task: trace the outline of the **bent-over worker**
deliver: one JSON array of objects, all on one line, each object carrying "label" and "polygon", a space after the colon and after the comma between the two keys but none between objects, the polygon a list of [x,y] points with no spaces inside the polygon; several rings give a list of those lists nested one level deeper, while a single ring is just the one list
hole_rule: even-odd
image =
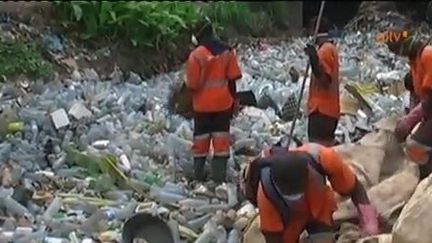
[{"label": "bent-over worker", "polygon": [[213,27],[209,21],[205,20],[198,24],[198,28],[193,38],[195,38],[198,46],[191,52],[187,61],[186,84],[193,92],[194,130],[193,149],[195,178],[198,180],[205,180],[205,164],[209,151],[210,145],[212,142],[214,154],[211,164],[213,179],[217,182],[221,182],[225,180],[228,160],[230,152],[230,122],[233,111],[239,103],[236,100],[236,86],[235,82],[242,77],[241,71],[238,63],[235,50],[215,38],[213,31]]},{"label": "bent-over worker", "polygon": [[[261,228],[267,243],[297,243],[302,232],[306,230],[312,242],[334,242],[332,213],[337,209],[334,191],[342,195],[349,196],[358,209],[360,220],[360,224],[364,234],[371,235],[378,234],[378,215],[375,207],[371,205],[365,190],[350,168],[332,148],[313,143],[309,143],[290,151],[285,148],[275,147],[265,152],[264,156],[256,159],[243,169],[242,189],[248,200],[259,208],[259,213]],[[326,185],[326,178],[330,181],[332,187]]]},{"label": "bent-over worker", "polygon": [[[308,108],[308,132],[309,142],[315,142],[327,146],[333,146],[335,143],[334,134],[340,117],[339,84],[339,67],[338,52],[336,47],[329,36],[329,22],[323,17],[319,27],[316,42],[312,45],[308,44],[304,51],[309,56],[312,72],[311,82],[309,87]],[[316,17],[311,25],[315,25]],[[316,50],[314,45],[318,45],[318,51]]]},{"label": "bent-over worker", "polygon": [[[397,55],[408,58],[410,63],[410,71],[412,78],[414,92],[419,99],[419,104],[415,107],[411,109],[410,113],[405,116],[399,121],[395,130],[395,134],[399,141],[406,141],[406,150],[407,154],[412,161],[420,165],[420,177],[424,178],[432,172],[432,161],[431,157],[432,151],[432,46],[428,45],[426,42],[422,41],[411,33],[404,35],[401,32],[399,40],[394,40],[386,43],[390,50]],[[418,129],[412,132],[419,123]]]}]

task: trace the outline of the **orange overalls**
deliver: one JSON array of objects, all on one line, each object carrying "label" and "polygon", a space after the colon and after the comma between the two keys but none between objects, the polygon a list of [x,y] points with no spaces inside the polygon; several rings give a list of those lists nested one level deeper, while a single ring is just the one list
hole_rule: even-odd
[{"label": "orange overalls", "polygon": [[317,52],[319,59],[319,63],[324,72],[332,78],[329,87],[325,88],[320,84],[321,80],[319,80],[312,75],[309,88],[308,109],[309,122],[308,125],[308,133],[309,139],[317,139],[330,140],[334,138],[334,132],[337,126],[338,121],[340,117],[339,88],[339,66],[338,53],[335,45],[330,42],[325,42],[320,47]]},{"label": "orange overalls", "polygon": [[[311,166],[304,200],[299,204],[290,209],[289,224],[283,218],[284,213],[279,211],[272,201],[267,195],[270,195],[264,191],[262,181],[260,182],[257,194],[257,199],[260,217],[261,229],[264,233],[282,233],[283,237],[283,243],[297,243],[303,230],[308,230],[308,225],[315,224],[327,225],[331,227],[333,223],[332,216],[333,212],[337,209],[337,205],[334,194],[335,191],[343,195],[349,194],[355,188],[356,178],[348,165],[344,163],[342,159],[332,148],[328,148],[314,143],[310,143],[296,149],[296,150],[308,152],[320,166],[333,187],[331,188],[326,185],[321,174],[320,174]],[[312,234],[315,232],[308,232]]]},{"label": "orange overalls", "polygon": [[210,142],[212,142],[215,156],[229,156],[230,139],[229,132],[229,126],[232,108],[234,103],[234,99],[229,91],[228,84],[229,80],[235,80],[241,77],[241,71],[238,64],[235,50],[228,50],[219,55],[213,55],[205,46],[198,46],[190,55],[187,62],[186,84],[193,92],[193,107],[195,115],[193,150],[194,157],[203,158],[207,157],[209,150]]},{"label": "orange overalls", "polygon": [[[431,154],[432,156],[432,122],[431,115],[426,113],[430,111],[423,111],[428,116],[421,122],[417,130],[407,137],[406,152],[409,158],[414,162],[420,164],[420,177],[423,178],[427,177],[432,171]],[[431,98],[430,95],[432,92],[432,46],[426,46],[416,57],[415,59],[410,61],[411,72],[415,94],[419,97],[420,103],[418,106],[427,99]],[[422,117],[418,117],[418,119],[423,119]],[[411,122],[420,122],[420,120]],[[416,108],[411,111],[415,112]]]}]

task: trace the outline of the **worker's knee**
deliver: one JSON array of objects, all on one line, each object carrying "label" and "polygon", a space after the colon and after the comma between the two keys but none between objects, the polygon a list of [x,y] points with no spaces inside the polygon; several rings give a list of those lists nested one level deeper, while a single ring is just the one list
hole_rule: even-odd
[{"label": "worker's knee", "polygon": [[215,132],[213,133],[212,134],[212,138],[214,153],[215,156],[225,156],[223,157],[229,156],[230,146],[230,137],[228,132]]},{"label": "worker's knee", "polygon": [[199,135],[195,135],[193,139],[193,143],[192,150],[194,157],[205,157],[208,155],[210,144],[210,134],[203,134]]}]

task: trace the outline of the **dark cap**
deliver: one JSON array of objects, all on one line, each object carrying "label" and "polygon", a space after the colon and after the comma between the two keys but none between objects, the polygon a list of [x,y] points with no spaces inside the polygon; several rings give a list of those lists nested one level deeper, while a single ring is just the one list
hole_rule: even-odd
[{"label": "dark cap", "polygon": [[271,169],[273,179],[276,184],[281,191],[285,194],[290,194],[295,193],[304,192],[305,187],[308,174],[308,160],[309,158],[305,152],[293,151],[289,152],[275,155],[270,157],[272,166]]},{"label": "dark cap", "polygon": [[196,24],[194,30],[194,34],[197,38],[198,39],[205,37],[212,36],[213,34],[213,27],[211,22],[209,18],[205,17],[204,17]]}]

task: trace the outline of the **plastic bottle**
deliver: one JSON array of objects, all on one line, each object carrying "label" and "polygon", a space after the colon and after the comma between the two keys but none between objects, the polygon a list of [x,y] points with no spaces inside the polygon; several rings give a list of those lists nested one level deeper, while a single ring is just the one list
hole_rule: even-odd
[{"label": "plastic bottle", "polygon": [[29,220],[34,221],[34,218],[25,206],[22,205],[11,197],[8,197],[4,198],[4,204],[8,213],[22,217],[27,217]]},{"label": "plastic bottle", "polygon": [[73,136],[73,132],[69,130],[65,133],[61,146],[64,149],[68,147],[69,147],[69,145]]},{"label": "plastic bottle", "polygon": [[19,234],[15,234],[13,238],[13,242],[15,243],[19,243],[38,242],[43,242],[44,238],[47,236],[47,232],[44,230],[40,230],[38,231],[23,235]]},{"label": "plastic bottle", "polygon": [[50,204],[47,208],[42,217],[45,221],[50,221],[54,216],[60,209],[62,204],[62,199],[58,197],[56,197]]},{"label": "plastic bottle", "polygon": [[108,229],[108,221],[114,219],[115,215],[113,211],[109,209],[101,209],[97,211],[82,223],[81,227],[80,227],[82,231],[88,234],[91,234],[95,232],[99,232],[104,231]]},{"label": "plastic bottle", "polygon": [[35,120],[32,120],[31,123],[31,128],[32,136],[31,143],[34,144],[36,143],[37,138],[39,134],[39,131],[38,126]]},{"label": "plastic bottle", "polygon": [[202,216],[191,220],[187,222],[187,225],[193,230],[197,231],[203,227],[213,216],[212,214],[206,214]]},{"label": "plastic bottle", "polygon": [[122,208],[121,209],[115,208],[111,208],[109,212],[111,219],[115,219],[121,221],[125,220],[133,216],[134,213],[136,208],[137,208],[138,204],[136,201],[132,201]]},{"label": "plastic bottle", "polygon": [[186,193],[187,193],[185,188],[184,185],[180,184],[176,184],[171,182],[167,182],[162,189],[168,192],[176,193],[177,194],[186,195]]},{"label": "plastic bottle", "polygon": [[175,203],[186,198],[185,196],[169,192],[165,191],[162,189],[156,186],[152,186],[150,190],[150,197],[161,203],[165,203],[167,204],[171,203]]},{"label": "plastic bottle", "polygon": [[61,153],[60,157],[56,159],[53,161],[52,162],[52,167],[55,171],[56,170],[62,167],[66,162],[67,155],[65,153]]},{"label": "plastic bottle", "polygon": [[228,237],[227,243],[240,243],[240,236],[241,238],[240,232],[236,229],[232,229],[229,234]]}]

